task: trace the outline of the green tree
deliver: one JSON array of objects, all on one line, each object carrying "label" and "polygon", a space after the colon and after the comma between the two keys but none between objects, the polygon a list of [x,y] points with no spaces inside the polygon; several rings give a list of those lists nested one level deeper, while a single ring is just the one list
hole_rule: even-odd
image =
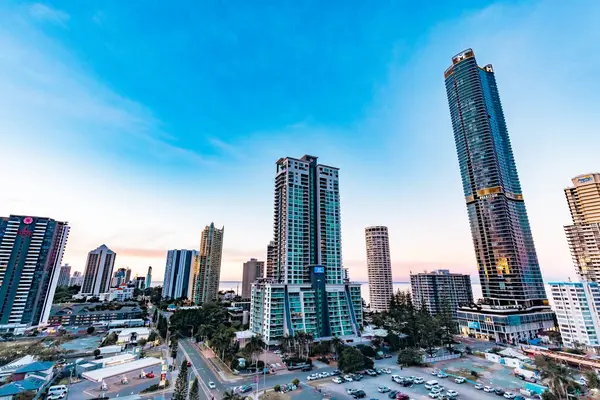
[{"label": "green tree", "polygon": [[175,359],[177,358],[178,350],[178,342],[177,338],[172,336],[171,338],[170,345],[171,356],[174,360]]},{"label": "green tree", "polygon": [[243,348],[243,352],[246,356],[250,356],[253,364],[256,364],[258,360],[258,356],[263,350],[266,346],[263,340],[259,336],[255,335],[250,338],[250,339]]},{"label": "green tree", "polygon": [[595,371],[588,371],[585,373],[585,377],[587,380],[587,386],[591,389],[596,389],[600,388],[600,381]]},{"label": "green tree", "polygon": [[181,367],[176,380],[174,391],[172,399],[175,400],[187,400],[188,392],[188,377],[187,370],[188,372],[187,363],[184,359],[181,365]]},{"label": "green tree", "polygon": [[195,378],[192,384],[189,394],[189,400],[200,400],[200,392],[199,383],[197,378]]},{"label": "green tree", "polygon": [[92,326],[91,326],[87,328],[87,332],[90,336],[91,335],[95,332],[95,328]]},{"label": "green tree", "polygon": [[439,312],[436,316],[437,321],[440,328],[440,336],[442,344],[447,346],[448,350],[452,350],[453,340],[454,335],[458,332],[457,325],[453,317],[453,310],[452,306],[446,297],[443,297],[440,302],[440,307]]},{"label": "green tree", "polygon": [[112,332],[106,336],[100,346],[101,347],[109,346],[114,345],[116,344],[118,339],[116,333]]},{"label": "green tree", "polygon": [[237,394],[232,391],[234,390],[232,390],[224,392],[222,399],[223,400],[239,400],[241,399],[240,395]]},{"label": "green tree", "polygon": [[579,385],[574,382],[572,378],[572,372],[568,367],[556,363],[549,359],[548,359],[541,355],[537,355],[535,358],[536,367],[541,371],[542,381],[546,383],[552,393],[556,398],[561,400],[567,398],[567,394],[572,391],[579,388]]},{"label": "green tree", "polygon": [[342,352],[340,358],[338,362],[338,368],[344,372],[355,372],[358,370],[363,369],[364,365],[364,358],[362,353],[357,349],[353,347],[346,347]]},{"label": "green tree", "polygon": [[422,355],[417,349],[413,348],[406,348],[399,351],[398,360],[398,364],[408,367],[409,366],[416,366],[421,365],[422,361]]},{"label": "green tree", "polygon": [[418,311],[417,318],[419,344],[431,357],[435,352],[435,347],[439,342],[439,335],[440,329],[438,321],[428,312],[427,308],[423,305]]},{"label": "green tree", "polygon": [[331,339],[331,344],[333,348],[337,358],[339,359],[341,353],[344,348],[344,343],[339,337],[335,336]]}]

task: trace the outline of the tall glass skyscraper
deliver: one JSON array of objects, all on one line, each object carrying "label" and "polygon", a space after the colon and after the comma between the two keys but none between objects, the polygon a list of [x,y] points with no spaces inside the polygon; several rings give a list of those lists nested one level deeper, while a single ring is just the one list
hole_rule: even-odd
[{"label": "tall glass skyscraper", "polygon": [[279,159],[276,164],[274,199],[274,225],[273,240],[268,246],[266,278],[252,285],[252,302],[250,330],[262,336],[266,343],[274,344],[286,334],[292,336],[297,330],[312,334],[314,338],[339,337],[350,337],[360,334],[359,328],[362,322],[362,303],[360,295],[360,285],[350,283],[344,279],[341,252],[341,225],[339,191],[339,168],[318,164],[317,157],[306,155],[299,159],[289,157]]},{"label": "tall glass skyscraper", "polygon": [[547,322],[552,320],[524,202],[492,65],[479,68],[472,50],[468,49],[452,57],[452,65],[445,71],[445,82],[460,169],[480,278],[487,314],[480,316],[462,314],[461,328],[482,336],[495,336],[496,340],[511,342],[529,339],[541,328],[551,327]]}]

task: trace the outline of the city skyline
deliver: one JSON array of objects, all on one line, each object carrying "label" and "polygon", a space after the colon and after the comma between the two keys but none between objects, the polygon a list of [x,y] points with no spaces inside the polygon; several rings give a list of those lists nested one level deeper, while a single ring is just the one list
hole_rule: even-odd
[{"label": "city skyline", "polygon": [[[372,7],[360,11],[360,22],[344,12],[309,35],[301,27],[312,6],[300,9],[298,20],[282,5],[278,17],[293,22],[282,28],[273,14],[265,15],[264,27],[239,23],[238,17],[250,10],[226,10],[233,27],[223,32],[210,24],[199,33],[209,38],[195,42],[191,54],[185,37],[181,48],[169,45],[178,32],[163,29],[164,41],[148,28],[157,21],[142,15],[129,30],[125,25],[135,7],[107,2],[98,10],[79,5],[54,3],[2,4],[0,15],[6,23],[0,30],[6,61],[2,66],[2,116],[0,145],[6,152],[0,167],[14,172],[4,178],[13,191],[0,199],[1,214],[42,215],[68,222],[72,232],[63,261],[82,272],[88,250],[104,242],[119,255],[115,268],[128,266],[141,276],[151,264],[156,281],[162,277],[168,248],[197,248],[198,226],[211,219],[229,227],[223,250],[222,280],[241,280],[241,265],[250,258],[267,259],[265,246],[271,238],[271,189],[273,160],[282,154],[317,154],[342,170],[344,177],[342,224],[343,266],[349,268],[352,280],[367,281],[363,227],[384,224],[394,232],[390,245],[394,281],[408,281],[408,273],[443,268],[475,276],[476,264],[463,202],[440,70],[446,68],[448,55],[468,46],[503,72],[498,79],[516,157],[542,273],[546,281],[576,277],[562,226],[571,222],[563,191],[573,176],[600,170],[595,153],[600,141],[596,131],[600,118],[590,107],[600,100],[595,70],[600,66],[600,56],[592,51],[600,6],[592,2],[570,5],[548,2],[500,3],[480,6],[475,1],[417,10],[420,18],[406,23],[399,8]],[[343,18],[357,23],[349,45],[346,36],[331,34]],[[235,56],[243,47],[256,56],[244,67]],[[430,196],[431,178],[436,176],[444,196]],[[556,61],[556,51],[567,48],[579,54]],[[60,178],[60,183],[38,179],[40,169]],[[276,43],[279,59],[261,46],[260,42]],[[158,66],[139,75],[140,64],[126,55],[133,54],[145,65]],[[30,195],[32,187],[47,194],[43,201]],[[201,22],[220,10],[206,10],[206,16],[193,14]],[[150,50],[139,38],[157,38]],[[216,67],[205,66],[205,55],[211,56]],[[153,15],[165,15],[166,10],[151,9]],[[225,95],[235,86],[238,98]],[[317,41],[317,37],[331,36],[329,43]],[[156,76],[168,76],[164,83],[156,81]],[[281,68],[298,62],[298,68]]]}]

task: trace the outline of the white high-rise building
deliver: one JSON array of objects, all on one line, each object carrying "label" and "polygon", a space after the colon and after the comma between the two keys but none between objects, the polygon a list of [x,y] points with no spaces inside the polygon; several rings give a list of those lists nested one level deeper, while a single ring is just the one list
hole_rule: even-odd
[{"label": "white high-rise building", "polygon": [[369,283],[370,305],[371,311],[388,311],[390,299],[393,295],[393,286],[388,232],[388,228],[384,226],[372,226],[365,229],[367,265]]},{"label": "white high-rise building", "polygon": [[82,286],[83,282],[83,277],[82,272],[78,271],[74,271],[70,279],[69,286]]},{"label": "white high-rise building", "polygon": [[572,217],[573,223],[564,227],[576,272],[582,281],[600,281],[600,173],[580,175],[572,179],[573,186],[565,189],[565,193]]},{"label": "white high-rise building", "polygon": [[104,244],[96,249],[89,252],[84,273],[83,283],[80,292],[80,294],[95,296],[109,291],[111,285],[116,254],[105,245]]},{"label": "white high-rise building", "polygon": [[60,272],[60,265],[68,236],[69,228],[66,222],[60,222],[49,218],[13,215],[0,218],[0,332],[15,332],[28,326],[47,324]]},{"label": "white high-rise building", "polygon": [[274,237],[268,248],[267,261],[267,277],[252,284],[250,329],[269,344],[275,344],[285,335],[293,336],[296,331],[308,332],[317,340],[334,336],[351,339],[359,335],[362,322],[362,302],[359,284],[354,284],[344,279],[345,275],[342,267],[341,244],[341,224],[338,168],[319,164],[316,157],[306,155],[300,159],[284,158],[277,160],[274,197]]},{"label": "white high-rise building", "polygon": [[600,349],[600,343],[599,339],[600,331],[600,290],[597,282],[549,282],[555,307],[556,315],[560,330],[563,343],[567,348],[584,348],[588,351],[593,351],[598,353]]}]

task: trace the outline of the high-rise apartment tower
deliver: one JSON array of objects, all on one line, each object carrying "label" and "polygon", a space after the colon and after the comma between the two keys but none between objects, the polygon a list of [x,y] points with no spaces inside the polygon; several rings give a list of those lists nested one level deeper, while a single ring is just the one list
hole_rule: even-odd
[{"label": "high-rise apartment tower", "polygon": [[48,218],[12,215],[8,217],[0,217],[0,331],[11,332],[25,327],[46,324],[48,320],[60,272],[60,265],[68,236],[69,228],[66,222],[61,222]]},{"label": "high-rise apartment tower", "polygon": [[452,57],[452,64],[445,72],[445,83],[463,187],[469,218],[482,290],[487,309],[469,312],[458,312],[459,323],[464,332],[512,343],[534,337],[539,330],[553,326],[553,315],[549,308],[522,192],[492,65],[479,68],[473,50],[468,49]]},{"label": "high-rise apartment tower", "polygon": [[580,280],[600,282],[600,173],[593,173],[579,176],[572,179],[573,186],[565,189],[565,193],[572,217],[573,223],[564,227],[576,272]]},{"label": "high-rise apartment tower", "polygon": [[388,232],[388,228],[384,226],[372,226],[365,229],[367,265],[369,283],[370,305],[371,311],[387,311],[389,308],[389,303],[393,293],[393,286]]},{"label": "high-rise apartment tower", "polygon": [[57,287],[64,287],[69,286],[70,279],[71,275],[71,267],[69,264],[65,264],[60,267],[60,272]]},{"label": "high-rise apartment tower", "polygon": [[252,285],[252,292],[250,329],[270,344],[275,344],[286,334],[292,336],[298,331],[308,332],[315,338],[333,337],[355,337],[359,334],[362,321],[362,303],[359,284],[351,284],[344,279],[341,254],[341,225],[338,168],[319,164],[316,157],[306,155],[299,159],[287,157],[279,159],[276,164],[274,199],[274,238],[268,249],[266,278]]},{"label": "high-rise apartment tower", "polygon": [[175,299],[184,298],[193,299],[194,266],[197,261],[198,255],[198,251],[194,250],[170,250],[167,254],[164,279],[161,294],[163,298]]},{"label": "high-rise apartment tower", "polygon": [[94,295],[98,295],[102,293],[108,293],[111,286],[113,274],[113,270],[116,257],[116,254],[105,245],[104,244],[96,249],[89,252],[88,255],[84,275],[83,284],[80,291],[81,294]]},{"label": "high-rise apartment tower", "polygon": [[193,294],[192,299],[197,304],[201,304],[208,301],[213,301],[217,300],[220,278],[224,231],[224,227],[220,229],[216,228],[212,222],[210,225],[206,226],[202,233],[201,238],[199,258],[196,270],[194,274]]}]

